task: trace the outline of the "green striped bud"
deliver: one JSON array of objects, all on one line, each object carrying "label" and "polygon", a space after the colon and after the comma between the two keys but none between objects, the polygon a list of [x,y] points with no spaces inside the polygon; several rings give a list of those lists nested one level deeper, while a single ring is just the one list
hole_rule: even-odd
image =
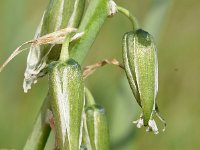
[{"label": "green striped bud", "polygon": [[[68,27],[72,27],[74,28],[78,27],[81,20],[85,5],[85,0],[73,0],[75,1],[67,0],[50,0],[49,4],[43,16],[39,26],[35,34],[35,39],[36,39],[42,36],[59,30]],[[61,45],[50,44],[44,45],[36,45],[32,44],[27,59],[27,66],[24,75],[25,76],[23,85],[24,91],[25,92],[32,88],[31,87],[32,83],[36,83],[37,82],[37,78],[46,74],[47,69],[45,69],[48,65],[49,63],[58,59],[60,55]]]},{"label": "green striped bud", "polygon": [[93,105],[91,106],[86,108],[85,112],[84,123],[85,134],[86,142],[87,149],[96,150],[109,150],[109,135],[107,122],[104,108],[98,105]]},{"label": "green striped bud", "polygon": [[51,98],[51,105],[55,123],[56,139],[58,143],[60,149],[75,150],[79,150],[81,145],[81,140],[82,138],[81,133],[83,121],[83,117],[84,95],[84,88],[82,74],[80,65],[75,61],[72,59],[67,60],[69,61],[63,62],[56,62],[50,65],[49,82],[49,91]]},{"label": "green striped bud", "polygon": [[143,30],[139,29],[139,30],[129,32],[124,35],[123,42],[123,60],[127,77],[131,88],[136,100],[142,109],[143,112],[141,117],[138,121],[134,122],[137,123],[137,127],[141,127],[142,125],[147,126],[147,130],[153,130],[156,135],[158,131],[155,121],[153,119],[153,114],[156,110],[155,111],[156,102],[156,98],[158,90],[158,69],[157,54],[155,44],[153,40],[153,37],[147,32]]}]

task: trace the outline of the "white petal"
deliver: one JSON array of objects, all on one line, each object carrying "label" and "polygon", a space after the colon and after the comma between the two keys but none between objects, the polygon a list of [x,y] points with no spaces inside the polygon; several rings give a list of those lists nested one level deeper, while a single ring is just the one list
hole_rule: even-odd
[{"label": "white petal", "polygon": [[109,8],[108,11],[109,9],[108,16],[112,16],[118,12],[117,6],[115,2],[113,0],[109,0],[108,5]]},{"label": "white petal", "polygon": [[145,130],[149,132],[149,131],[153,131],[155,133],[153,134],[158,134],[159,133],[158,130],[156,123],[154,120],[149,120],[147,129]]},{"label": "white petal", "polygon": [[143,120],[144,119],[140,118],[137,120],[132,122],[135,124],[136,124],[137,128],[142,128],[140,127],[144,126]]}]

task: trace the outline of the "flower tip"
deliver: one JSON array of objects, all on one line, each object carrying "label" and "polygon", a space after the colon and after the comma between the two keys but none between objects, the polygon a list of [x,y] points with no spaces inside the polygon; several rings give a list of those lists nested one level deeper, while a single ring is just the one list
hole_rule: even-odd
[{"label": "flower tip", "polygon": [[144,119],[140,118],[137,120],[132,122],[135,124],[136,124],[137,128],[142,128],[140,127],[144,126],[143,120]]},{"label": "flower tip", "polygon": [[156,114],[157,116],[161,122],[162,122],[164,126],[162,130],[164,132],[166,128],[167,124],[166,122],[161,116],[158,111],[157,109]]},{"label": "flower tip", "polygon": [[110,17],[111,17],[115,15],[118,11],[116,3],[112,0],[109,0],[108,3],[108,8],[109,6],[108,12],[109,10],[108,15]]},{"label": "flower tip", "polygon": [[28,90],[32,89],[31,88],[31,84],[34,83],[35,85],[35,81],[30,82],[30,80],[24,79],[23,85],[24,93],[28,93]]},{"label": "flower tip", "polygon": [[164,127],[162,130],[164,133],[166,129],[166,124],[165,122]]},{"label": "flower tip", "polygon": [[155,133],[153,134],[158,134],[159,133],[158,130],[156,123],[154,120],[149,120],[148,124],[148,128],[147,129],[149,128],[149,131],[153,131]]},{"label": "flower tip", "polygon": [[[136,124],[137,128],[141,128],[143,126],[147,127],[146,128],[147,133],[148,132],[152,132],[151,131],[155,134],[158,134],[159,133],[156,122],[154,122],[156,121],[152,119],[148,121],[148,122],[147,126],[144,125],[144,119],[143,118],[139,118],[138,120],[132,122],[135,124]],[[164,129],[165,131],[165,128]]]}]

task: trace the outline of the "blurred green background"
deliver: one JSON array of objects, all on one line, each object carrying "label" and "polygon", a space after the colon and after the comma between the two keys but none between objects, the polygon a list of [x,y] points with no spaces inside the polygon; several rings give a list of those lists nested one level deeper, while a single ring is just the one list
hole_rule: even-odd
[{"label": "blurred green background", "polygon": [[[200,53],[199,49],[200,21],[200,1],[196,0],[148,0],[144,1],[138,0],[116,0],[117,4],[121,5],[130,10],[138,19],[142,27],[154,35],[158,47],[159,69],[159,93],[157,99],[162,113],[168,125],[165,133],[161,132],[162,124],[159,124],[160,134],[154,135],[151,133],[146,133],[144,128],[140,129],[136,128],[132,121],[137,119],[141,111],[134,99],[126,79],[124,72],[116,67],[110,66],[106,66],[99,70],[88,79],[87,78],[86,83],[91,90],[97,102],[106,108],[110,129],[112,150],[137,150],[141,149],[160,150],[186,150],[195,149],[199,146],[200,132],[199,123],[200,125],[200,87]],[[5,69],[0,75],[0,148],[17,149],[22,149],[31,130],[38,111],[47,92],[47,78],[40,79],[38,84],[34,85],[28,94],[24,94],[22,89],[23,75],[25,68],[26,58],[28,50],[14,59]],[[49,0],[19,0],[15,1],[11,0],[0,0],[0,64],[2,64],[12,51],[22,43],[32,38],[46,6]],[[106,21],[87,58],[86,57],[85,65],[94,63],[105,58],[116,58],[121,61],[121,56],[122,38],[123,34],[131,29],[130,23],[122,14],[117,14],[116,16]],[[53,145],[50,139],[50,145]]]}]

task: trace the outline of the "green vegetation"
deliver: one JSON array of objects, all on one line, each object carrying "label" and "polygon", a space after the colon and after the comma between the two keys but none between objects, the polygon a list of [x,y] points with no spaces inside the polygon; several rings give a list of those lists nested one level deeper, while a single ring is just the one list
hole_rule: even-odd
[{"label": "green vegetation", "polygon": [[[144,128],[140,129],[136,128],[132,121],[137,119],[141,111],[137,103],[134,99],[124,72],[116,67],[107,66],[99,70],[94,74],[85,80],[85,84],[94,96],[96,103],[104,106],[110,131],[110,141],[111,149],[116,150],[145,149],[152,149],[173,150],[180,149],[185,150],[190,149],[194,149],[198,146],[198,142],[200,135],[198,131],[199,117],[200,112],[198,108],[199,102],[199,52],[197,44],[198,37],[200,30],[198,30],[200,21],[197,19],[200,12],[199,7],[200,2],[195,0],[178,0],[173,2],[166,0],[152,0],[143,2],[138,0],[134,1],[130,0],[124,1],[116,0],[116,3],[130,10],[139,21],[140,27],[151,34],[155,39],[158,51],[159,73],[159,90],[157,98],[158,103],[163,115],[168,122],[168,126],[165,132],[161,132],[157,135],[145,132]],[[33,85],[28,94],[24,94],[22,88],[27,52],[24,52],[13,60],[0,74],[0,148],[17,149],[22,149],[33,128],[35,120],[48,91],[48,78],[46,77],[39,79],[37,84]],[[10,0],[1,0],[0,5],[1,12],[0,15],[1,20],[0,30],[1,34],[0,43],[1,47],[0,64],[2,64],[6,57],[18,46],[25,41],[32,39],[37,25],[48,2],[48,0],[42,2],[38,0],[34,1],[18,0],[17,4]],[[71,51],[71,56],[81,64],[85,58],[84,63],[82,67],[107,58],[111,59],[114,58],[122,62],[122,38],[125,32],[131,31],[132,27],[131,23],[122,15],[118,13],[110,19],[106,20],[99,33],[97,38],[94,37],[95,42],[87,56],[86,54],[88,44],[80,46],[74,42],[74,49],[70,47]],[[54,142],[54,134],[51,132],[46,149],[51,149]],[[85,47],[81,55],[77,55],[76,49],[80,49]],[[89,24],[83,24],[82,28],[90,28]],[[93,104],[92,111],[100,108]],[[89,32],[82,37],[91,36]],[[162,128],[162,124],[158,124],[159,129]],[[46,138],[48,134],[42,136]],[[48,127],[46,131],[50,132]]]}]

